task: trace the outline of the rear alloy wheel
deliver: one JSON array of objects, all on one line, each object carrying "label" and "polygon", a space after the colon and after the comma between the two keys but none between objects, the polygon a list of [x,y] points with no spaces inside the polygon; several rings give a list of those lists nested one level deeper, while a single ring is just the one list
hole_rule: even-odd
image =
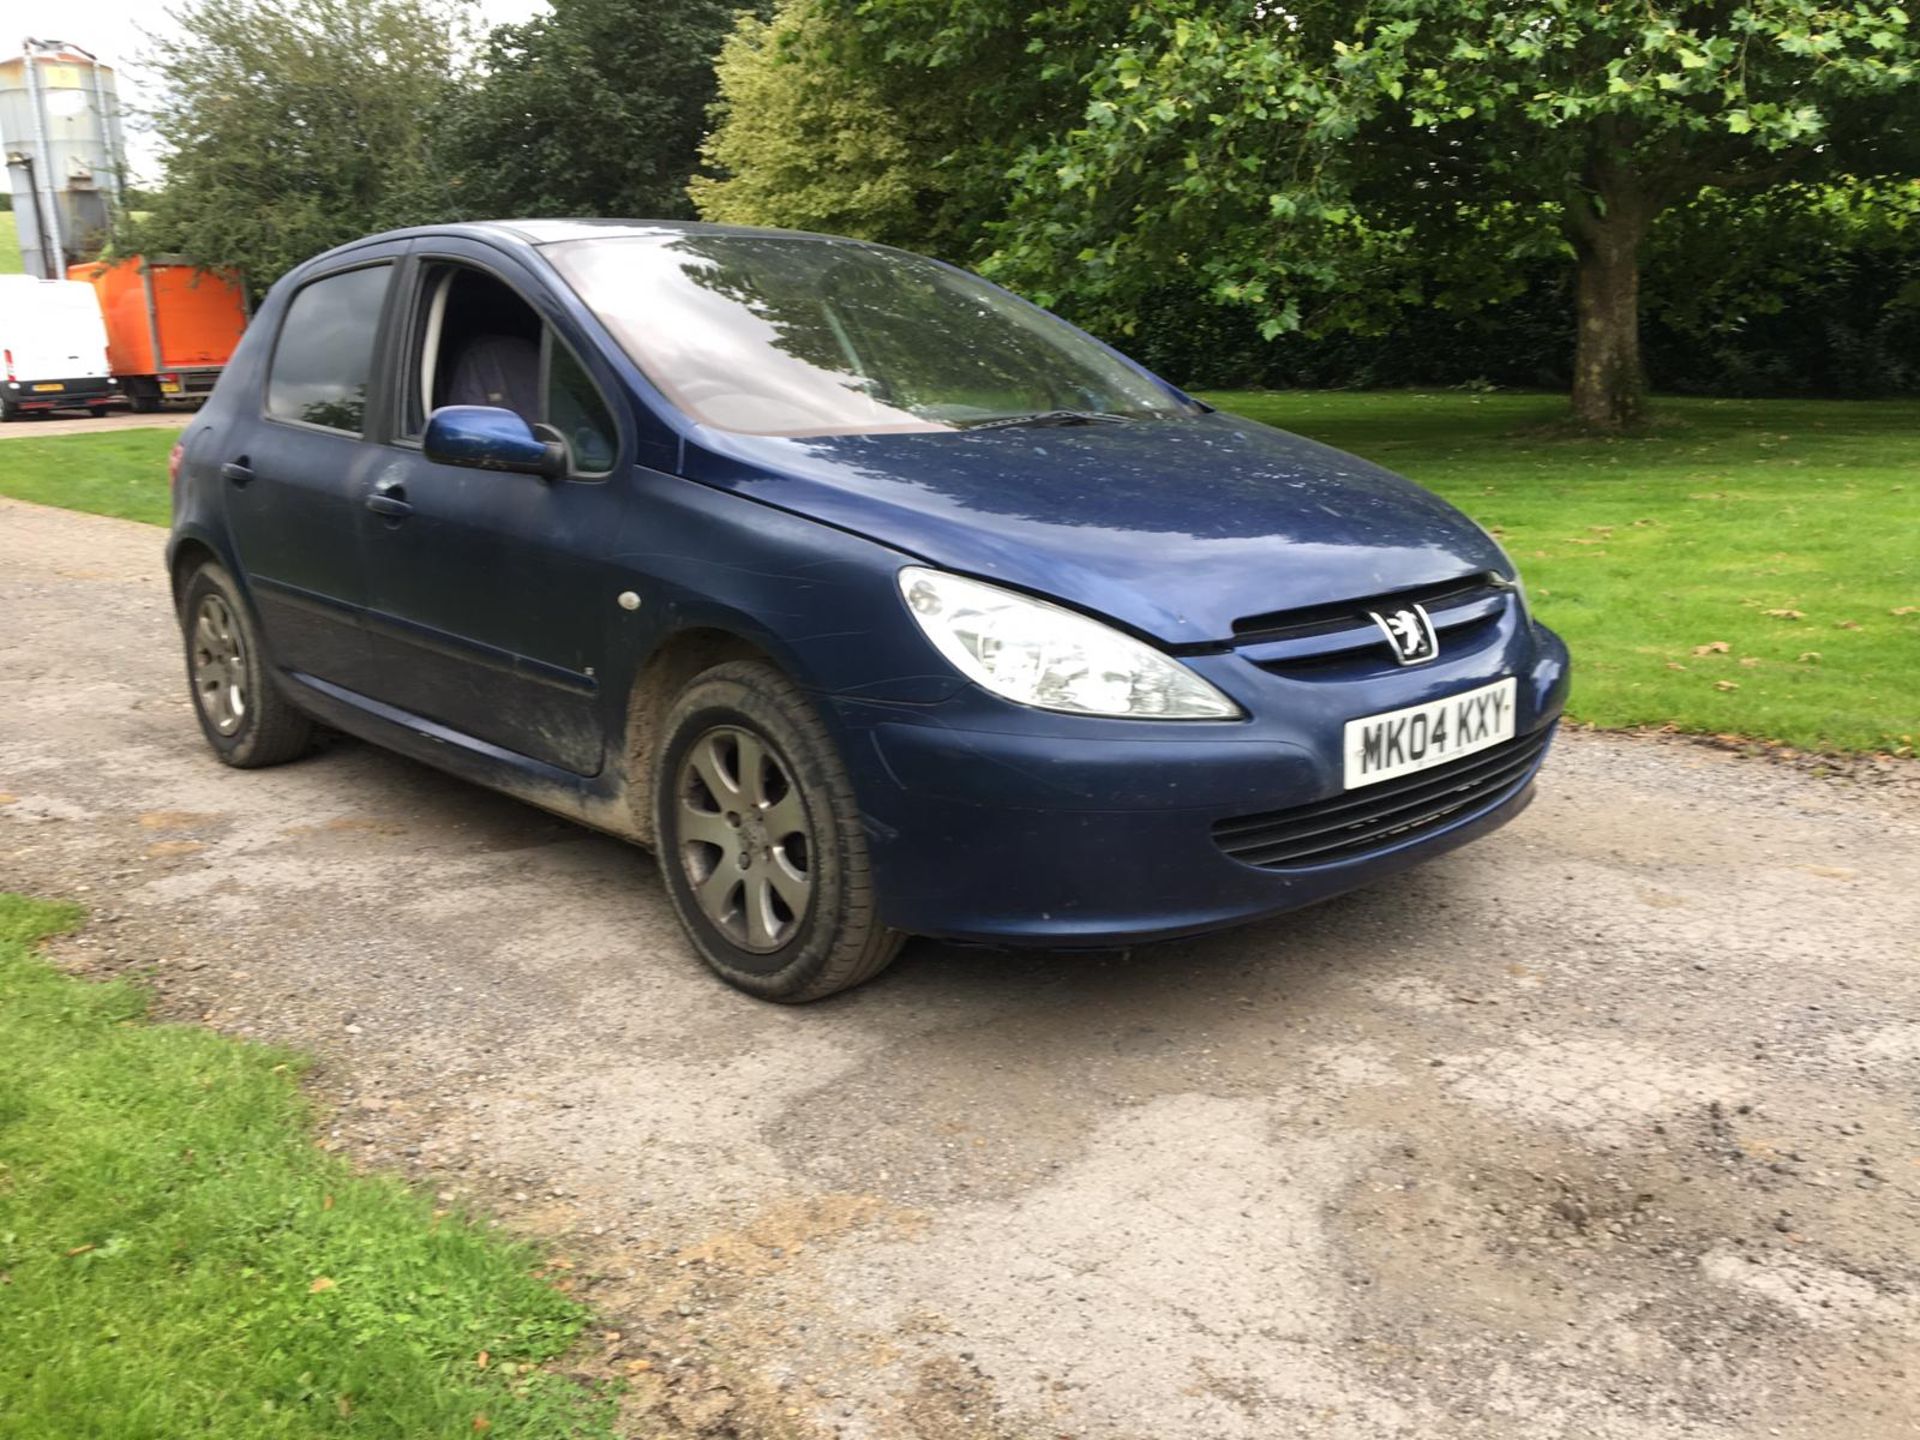
[{"label": "rear alloy wheel", "polygon": [[223,762],[240,768],[257,768],[297,758],[312,748],[314,724],[288,702],[271,679],[250,615],[225,569],[210,562],[197,569],[183,587],[180,612],[190,689],[201,729],[211,748]]},{"label": "rear alloy wheel", "polygon": [[815,1000],[871,978],[890,962],[905,937],[882,924],[876,913],[865,841],[848,779],[822,721],[796,685],[767,663],[736,660],[695,677],[670,708],[654,770],[654,830],[662,876],[679,919],[704,961],[731,984],[761,998],[792,1003]]}]

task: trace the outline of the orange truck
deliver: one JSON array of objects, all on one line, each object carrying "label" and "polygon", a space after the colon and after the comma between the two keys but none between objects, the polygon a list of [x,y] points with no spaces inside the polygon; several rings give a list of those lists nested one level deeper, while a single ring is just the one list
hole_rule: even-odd
[{"label": "orange truck", "polygon": [[245,293],[237,278],[199,269],[173,256],[131,257],[112,262],[91,262],[70,266],[67,277],[93,285],[107,330],[109,369],[135,411],[152,412],[169,399],[205,399],[237,344],[249,318]]}]

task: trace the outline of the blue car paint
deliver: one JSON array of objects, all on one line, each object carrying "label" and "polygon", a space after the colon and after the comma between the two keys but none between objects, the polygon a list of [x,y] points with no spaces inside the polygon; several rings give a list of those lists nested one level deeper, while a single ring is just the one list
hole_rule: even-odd
[{"label": "blue car paint", "polygon": [[1225,641],[1238,617],[1308,605],[1334,597],[1398,590],[1505,563],[1481,530],[1431,493],[1357,457],[1247,421],[1216,413],[1161,423],[786,439],[704,432],[688,448],[686,474],[887,542],[952,569],[1055,598],[1170,645]]},{"label": "blue car paint", "polygon": [[[422,451],[431,459],[454,465],[516,473],[542,473],[550,461],[553,442],[540,440],[520,416],[491,407],[449,404],[433,412],[422,440]],[[406,512],[388,512],[398,517]]]},{"label": "blue car paint", "polygon": [[[1255,663],[1266,651],[1233,645],[1236,619],[1505,569],[1497,547],[1458,511],[1403,478],[1328,447],[1224,414],[1138,424],[784,439],[703,428],[671,406],[541,256],[540,244],[586,236],[710,227],[543,220],[398,232],[316,257],[277,283],[184,444],[169,563],[203,547],[222,560],[248,595],[292,699],[328,723],[617,834],[650,838],[622,766],[634,681],[660,646],[692,629],[730,633],[758,647],[810,691],[842,750],[869,839],[883,918],[915,933],[994,943],[1096,946],[1186,934],[1290,910],[1386,876],[1497,827],[1529,802],[1530,782],[1428,831],[1334,863],[1272,872],[1226,858],[1209,838],[1214,821],[1339,796],[1343,723],[1515,675],[1521,736],[1553,726],[1566,696],[1566,649],[1513,598],[1491,609],[1470,643],[1418,668],[1354,659],[1300,675]],[[394,408],[382,382],[401,354],[409,265],[424,256],[477,262],[512,284],[573,348],[614,410],[620,451],[608,478],[551,482],[433,465],[414,444],[336,438],[263,417],[261,389],[273,338],[292,292],[314,277],[369,260],[397,261],[367,432],[385,434]],[[920,633],[897,595],[897,570],[916,561],[991,579],[1086,611],[1170,649],[1248,712],[1230,723],[1067,716],[1008,703],[963,680]],[[297,469],[325,449],[319,489],[263,477],[293,507],[269,554],[295,578],[258,575],[235,524],[252,491],[221,478],[235,455]],[[366,497],[399,482],[412,510],[399,520],[365,510]],[[332,679],[284,662],[282,640],[336,668]],[[304,555],[318,536],[348,558]],[[626,589],[642,598],[633,612],[612,603]]]}]

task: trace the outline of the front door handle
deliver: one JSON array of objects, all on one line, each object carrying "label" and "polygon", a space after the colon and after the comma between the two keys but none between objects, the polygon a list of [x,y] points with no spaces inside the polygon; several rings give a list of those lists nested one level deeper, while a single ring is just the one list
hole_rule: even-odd
[{"label": "front door handle", "polygon": [[365,500],[366,508],[380,515],[395,519],[407,517],[413,513],[413,507],[405,499],[404,484],[387,482],[376,486]]},{"label": "front door handle", "polygon": [[255,473],[248,463],[247,457],[243,456],[236,460],[224,463],[221,468],[221,473],[224,478],[237,486],[243,486],[253,480]]}]

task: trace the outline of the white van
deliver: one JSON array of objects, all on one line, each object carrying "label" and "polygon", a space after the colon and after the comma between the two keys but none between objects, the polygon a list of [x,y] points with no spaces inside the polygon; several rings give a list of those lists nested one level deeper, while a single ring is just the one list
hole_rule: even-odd
[{"label": "white van", "polygon": [[112,388],[106,350],[106,333],[94,287],[81,281],[39,279],[23,275],[0,275],[0,420],[11,420],[23,412],[85,406],[97,415],[105,412]]}]

